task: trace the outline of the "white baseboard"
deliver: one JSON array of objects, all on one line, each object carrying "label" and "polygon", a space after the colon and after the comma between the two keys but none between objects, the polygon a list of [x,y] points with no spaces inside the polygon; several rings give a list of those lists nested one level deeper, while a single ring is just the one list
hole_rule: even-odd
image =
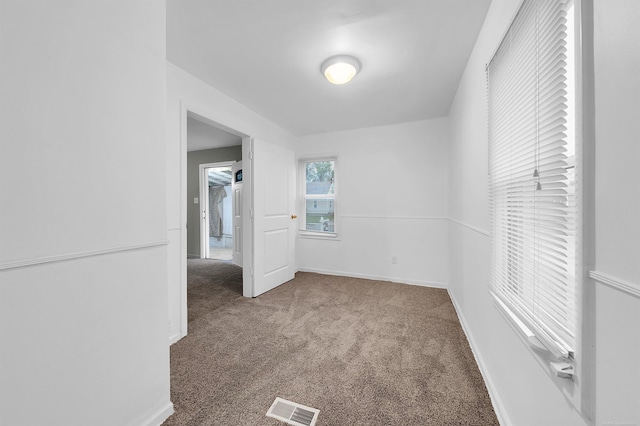
[{"label": "white baseboard", "polygon": [[144,422],[139,425],[142,426],[158,426],[162,424],[166,419],[174,413],[174,407],[171,401],[169,401],[162,407],[148,418]]},{"label": "white baseboard", "polygon": [[174,334],[169,337],[169,344],[170,346],[182,339],[185,336],[182,336],[179,332]]},{"label": "white baseboard", "polygon": [[462,327],[470,346],[475,359],[485,383],[495,412],[501,426],[508,426],[512,424],[507,414],[492,378],[480,353],[463,314],[450,291],[448,291],[449,295]]},{"label": "white baseboard", "polygon": [[315,268],[298,268],[297,272],[309,272],[327,275],[340,276],[373,280],[384,281],[388,281],[396,283],[406,284],[427,287],[447,289],[447,285],[444,283],[432,281],[420,280],[415,280],[403,278],[399,278],[390,276],[382,276],[340,271],[319,269]]}]

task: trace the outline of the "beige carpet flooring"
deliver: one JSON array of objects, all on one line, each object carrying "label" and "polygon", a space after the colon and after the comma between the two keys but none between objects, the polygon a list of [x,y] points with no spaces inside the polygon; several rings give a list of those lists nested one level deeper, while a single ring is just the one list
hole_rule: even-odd
[{"label": "beige carpet flooring", "polygon": [[285,425],[264,415],[276,396],[320,409],[319,425],[498,425],[497,420],[483,381],[447,293],[443,290],[392,283],[298,272],[295,279],[255,299],[242,298],[241,269],[227,263],[200,259],[188,261],[188,301],[189,335],[171,347],[171,397],[176,411],[164,425]]}]

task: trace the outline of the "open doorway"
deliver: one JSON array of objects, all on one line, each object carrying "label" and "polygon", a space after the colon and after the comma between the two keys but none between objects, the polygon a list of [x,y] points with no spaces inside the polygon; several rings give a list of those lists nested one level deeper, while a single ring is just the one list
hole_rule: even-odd
[{"label": "open doorway", "polygon": [[[180,124],[173,129],[180,137],[180,164],[178,172],[180,177],[180,210],[175,222],[178,227],[169,230],[171,252],[169,270],[173,278],[169,280],[170,342],[174,343],[187,335],[189,325],[188,292],[188,264],[196,262],[217,262],[209,259],[201,259],[200,250],[201,198],[198,190],[192,191],[193,185],[199,188],[199,164],[233,160],[237,170],[233,170],[234,184],[240,184],[233,192],[233,202],[241,207],[236,210],[242,213],[234,218],[233,233],[242,252],[233,253],[234,263],[218,262],[222,266],[235,267],[242,279],[232,286],[238,293],[241,286],[242,297],[255,297],[293,278],[295,267],[295,157],[291,148],[286,147],[284,142],[276,144],[249,136],[213,120],[221,114],[198,103],[193,104],[180,100]],[[191,146],[194,140],[191,136],[193,124],[203,124],[215,131],[222,131],[236,138],[236,144],[211,147],[209,137],[203,145]],[[221,158],[217,153],[228,149],[236,150],[237,158]],[[207,155],[215,149],[216,158],[202,158]],[[254,197],[254,193],[259,193],[261,197]],[[253,256],[256,250],[261,256]],[[205,276],[210,277],[211,273],[206,271]],[[243,265],[238,268],[235,263]]]},{"label": "open doorway", "polygon": [[[233,226],[231,222],[231,196],[230,192],[232,165],[243,160],[242,136],[233,134],[228,130],[216,127],[214,123],[189,112],[186,124],[187,129],[186,176],[186,229],[187,233],[186,254],[187,258],[203,259],[212,258],[224,260],[230,259],[230,254],[218,249],[232,249],[232,243]],[[212,204],[208,203],[211,198]]]},{"label": "open doorway", "polygon": [[224,163],[200,164],[200,186],[202,218],[201,228],[201,258],[211,259],[230,262],[233,256],[234,242],[234,233],[233,219],[234,215],[232,197],[232,163],[226,162]]},{"label": "open doorway", "polygon": [[240,210],[234,215],[234,209],[238,210],[234,189],[236,172],[231,167],[241,165],[248,141],[245,136],[185,108],[183,118],[186,132],[182,134],[185,142],[184,183],[184,209],[186,221],[186,239],[183,254],[184,270],[180,306],[182,336],[186,335],[188,328],[214,311],[220,304],[221,297],[243,297],[246,275],[240,264],[233,262],[234,246],[243,247],[243,224],[236,217],[244,218],[241,210],[245,203],[240,204]]}]

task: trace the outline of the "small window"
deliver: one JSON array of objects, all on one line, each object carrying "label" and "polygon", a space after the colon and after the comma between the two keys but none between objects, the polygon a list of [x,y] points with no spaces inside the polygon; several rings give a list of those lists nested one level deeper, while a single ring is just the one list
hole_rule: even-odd
[{"label": "small window", "polygon": [[301,207],[302,211],[300,225],[301,231],[335,236],[336,231],[335,214],[336,186],[335,159],[315,159],[313,160],[302,160],[300,164],[301,168],[302,179],[304,186],[302,189],[302,203]]}]

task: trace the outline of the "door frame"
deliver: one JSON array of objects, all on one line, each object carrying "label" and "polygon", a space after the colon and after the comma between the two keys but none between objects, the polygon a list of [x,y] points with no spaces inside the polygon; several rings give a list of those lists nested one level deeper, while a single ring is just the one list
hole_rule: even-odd
[{"label": "door frame", "polygon": [[187,287],[187,160],[187,120],[189,116],[197,116],[198,119],[218,128],[242,137],[243,181],[248,184],[243,187],[243,247],[244,251],[243,284],[243,295],[250,298],[253,293],[253,223],[250,215],[253,203],[251,144],[251,136],[226,125],[215,118],[221,113],[196,102],[187,102],[181,98],[180,103],[180,225],[179,259],[180,293],[179,307],[180,331],[178,336],[170,337],[170,343],[173,343],[188,335]]},{"label": "door frame", "polygon": [[[233,240],[232,263],[240,267],[244,267],[243,258],[243,246],[242,235],[243,223],[242,206],[245,202],[242,198],[244,191],[244,184],[243,180],[238,182],[238,173],[242,174],[244,164],[241,160],[232,164],[232,182],[231,186],[232,194],[232,214]],[[240,199],[238,199],[238,190],[240,193]]]},{"label": "door frame", "polygon": [[209,224],[210,215],[209,206],[208,177],[206,171],[211,168],[230,167],[237,161],[224,161],[226,162],[207,163],[199,164],[199,215],[204,212],[204,217],[199,218],[204,220],[199,220],[200,226],[200,259],[206,259],[210,257],[210,252],[208,226],[203,226],[204,223]]}]

